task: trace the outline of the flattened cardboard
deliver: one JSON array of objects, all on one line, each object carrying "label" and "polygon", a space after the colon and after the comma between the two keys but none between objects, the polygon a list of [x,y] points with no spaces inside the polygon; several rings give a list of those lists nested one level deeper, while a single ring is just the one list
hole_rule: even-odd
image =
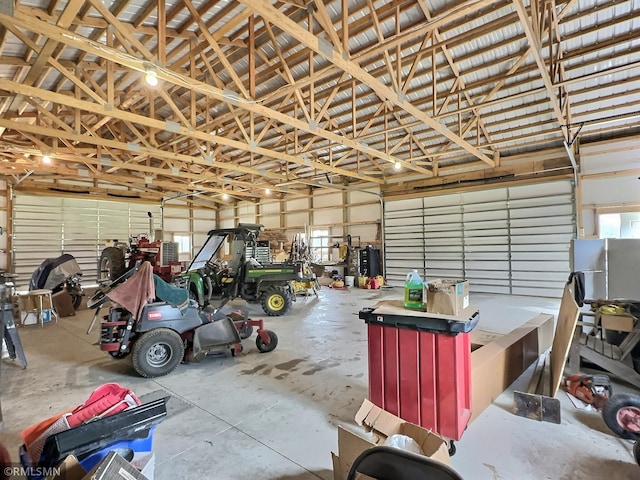
[{"label": "flattened cardboard", "polygon": [[445,279],[437,279],[425,283],[426,295],[426,311],[430,313],[436,313],[448,315],[458,315],[463,310],[469,306],[469,282],[465,280]]},{"label": "flattened cardboard", "polygon": [[555,397],[560,387],[571,344],[580,314],[580,310],[568,285],[565,285],[558,315],[551,351],[551,397]]},{"label": "flattened cardboard", "polygon": [[332,453],[335,480],[345,480],[354,461],[363,451],[383,443],[389,435],[398,434],[407,435],[416,441],[426,456],[450,465],[450,459],[446,442],[439,435],[412,423],[407,422],[375,405],[368,400],[364,400],[355,417],[356,422],[364,428],[365,432],[370,432],[370,439],[338,426],[338,453]]}]

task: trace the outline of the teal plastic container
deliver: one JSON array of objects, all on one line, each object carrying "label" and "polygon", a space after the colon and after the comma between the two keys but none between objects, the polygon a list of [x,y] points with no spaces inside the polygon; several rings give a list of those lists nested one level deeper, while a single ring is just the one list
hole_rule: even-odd
[{"label": "teal plastic container", "polygon": [[422,309],[424,304],[423,301],[423,289],[424,283],[418,272],[414,269],[409,274],[408,272],[404,286],[405,287],[404,294],[404,306],[407,308],[418,309]]}]

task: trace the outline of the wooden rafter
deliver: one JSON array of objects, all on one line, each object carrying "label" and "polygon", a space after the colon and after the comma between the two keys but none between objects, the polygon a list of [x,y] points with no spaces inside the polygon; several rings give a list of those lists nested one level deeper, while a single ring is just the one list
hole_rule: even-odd
[{"label": "wooden rafter", "polygon": [[[414,182],[430,186],[446,181],[432,178],[505,171],[502,165],[523,150],[545,149],[570,139],[579,131],[582,137],[631,134],[638,112],[628,111],[638,93],[638,6],[631,2],[559,0],[480,0],[440,2],[437,8],[423,0],[385,2],[334,0],[275,2],[264,0],[218,0],[165,2],[150,0],[44,2],[37,7],[15,0],[15,16],[0,18],[0,173],[28,188],[46,188],[47,181],[62,188],[79,171],[93,187],[110,183],[133,192],[139,189],[155,199],[166,191],[193,192],[196,186],[237,191],[236,199],[260,197],[266,187],[281,195],[311,195],[314,188],[351,188],[378,185],[383,191]],[[161,85],[154,89],[144,84],[143,73],[155,68]],[[39,160],[44,151],[53,154],[57,164],[44,167]],[[611,124],[597,125],[592,119],[616,118]],[[399,161],[406,167],[397,172],[392,165]],[[615,113],[625,105],[625,116]]]}]

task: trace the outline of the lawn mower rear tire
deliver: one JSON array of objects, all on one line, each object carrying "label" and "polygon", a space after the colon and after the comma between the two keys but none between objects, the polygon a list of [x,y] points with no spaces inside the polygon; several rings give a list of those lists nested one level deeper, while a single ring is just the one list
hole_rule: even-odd
[{"label": "lawn mower rear tire", "polygon": [[184,356],[184,344],[182,339],[178,333],[170,329],[164,328],[158,328],[143,334],[135,343],[132,351],[133,365],[135,370],[142,376],[146,378],[153,378],[163,376],[172,372],[182,360]]}]

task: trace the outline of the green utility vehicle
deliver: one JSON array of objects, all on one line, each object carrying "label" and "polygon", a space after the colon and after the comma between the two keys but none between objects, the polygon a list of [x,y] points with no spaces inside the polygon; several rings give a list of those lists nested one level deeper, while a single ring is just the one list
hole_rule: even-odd
[{"label": "green utility vehicle", "polygon": [[[302,262],[291,262],[275,263],[257,260],[252,254],[255,248],[262,225],[240,223],[236,228],[216,229],[208,232],[208,238],[185,272],[174,280],[177,285],[188,290],[192,298],[196,300],[201,307],[220,301],[218,308],[231,299],[241,298],[250,303],[260,303],[268,316],[281,316],[288,312],[295,298],[292,282],[304,280],[304,267]],[[229,238],[232,258],[228,263],[220,261],[223,245]]]}]

